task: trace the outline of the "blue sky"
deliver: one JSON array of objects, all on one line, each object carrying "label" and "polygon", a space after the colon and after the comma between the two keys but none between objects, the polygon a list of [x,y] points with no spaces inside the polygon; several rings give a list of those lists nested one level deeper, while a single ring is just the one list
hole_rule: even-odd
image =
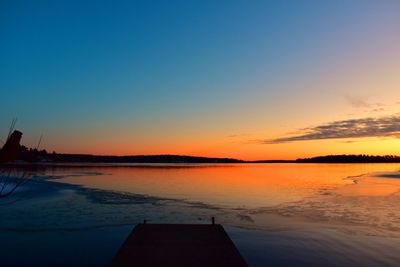
[{"label": "blue sky", "polygon": [[[88,147],[84,147],[85,152],[101,153],[90,148],[103,141],[111,144],[119,136],[113,136],[110,130],[130,132],[132,139],[152,143],[160,136],[146,134],[146,130],[153,132],[165,132],[179,139],[182,133],[195,136],[195,140],[219,140],[225,136],[248,133],[280,132],[269,125],[276,122],[277,114],[273,112],[286,106],[278,120],[292,124],[288,119],[297,111],[295,106],[296,99],[319,110],[325,101],[310,101],[322,88],[312,88],[313,80],[329,78],[333,69],[360,64],[369,65],[368,58],[381,59],[387,65],[389,56],[381,52],[395,50],[390,43],[398,41],[398,18],[400,3],[396,1],[312,1],[84,1],[2,1],[0,5],[0,33],[3,40],[0,44],[0,83],[3,99],[1,107],[0,124],[5,133],[12,118],[19,117],[18,127],[24,130],[26,140],[31,142],[43,131],[47,137],[47,146],[56,150],[67,150],[62,140],[85,133],[85,143],[89,143],[98,132],[107,132],[108,136]],[[359,87],[349,94],[364,97]],[[167,144],[159,151],[152,148],[150,152],[169,152]],[[125,150],[134,154],[145,150],[136,151],[133,140],[132,150]],[[298,118],[294,124],[304,122],[305,118]],[[186,148],[181,153],[191,153],[192,149]],[[176,140],[172,137],[167,141],[173,144]],[[73,147],[73,151],[79,152],[80,147]],[[103,152],[121,153],[108,149]],[[186,129],[200,129],[193,133]],[[250,126],[249,118],[255,118]]]}]

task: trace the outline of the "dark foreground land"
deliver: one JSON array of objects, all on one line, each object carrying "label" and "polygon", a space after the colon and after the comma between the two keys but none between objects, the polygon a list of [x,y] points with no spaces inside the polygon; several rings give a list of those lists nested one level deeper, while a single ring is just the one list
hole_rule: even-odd
[{"label": "dark foreground land", "polygon": [[190,266],[194,267],[198,266],[223,267],[242,267],[247,265],[237,249],[221,225],[217,224],[212,224],[208,225],[202,224],[138,224],[134,229],[122,246],[114,258],[111,265],[112,267],[129,266],[174,266],[178,267],[183,266]]}]

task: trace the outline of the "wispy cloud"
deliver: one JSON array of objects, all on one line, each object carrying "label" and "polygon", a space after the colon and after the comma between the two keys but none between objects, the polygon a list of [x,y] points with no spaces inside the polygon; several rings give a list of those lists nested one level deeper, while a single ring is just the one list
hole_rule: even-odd
[{"label": "wispy cloud", "polygon": [[355,138],[372,137],[389,137],[400,138],[400,114],[390,116],[386,116],[375,118],[366,118],[336,121],[308,128],[302,130],[302,133],[292,136],[284,137],[268,140],[262,140],[261,142],[265,144],[273,144],[300,141],[312,140],[335,139]]},{"label": "wispy cloud", "polygon": [[364,98],[360,96],[348,95],[344,95],[345,98],[348,103],[349,104],[354,108],[359,110],[363,110],[365,112],[373,113],[382,112],[386,110],[389,106],[389,105],[378,102],[374,103],[372,103],[368,101]]},{"label": "wispy cloud", "polygon": [[231,134],[226,137],[230,138],[234,138],[247,136],[251,135],[248,133],[240,133],[236,134]]},{"label": "wispy cloud", "polygon": [[356,108],[367,108],[371,107],[371,104],[369,103],[364,99],[360,97],[348,95],[345,95],[346,100],[348,101],[350,105]]}]

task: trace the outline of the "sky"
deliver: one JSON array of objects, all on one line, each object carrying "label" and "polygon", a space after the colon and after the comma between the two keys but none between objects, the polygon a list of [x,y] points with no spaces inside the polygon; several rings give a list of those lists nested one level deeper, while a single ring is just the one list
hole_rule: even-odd
[{"label": "sky", "polygon": [[12,1],[2,0],[0,4],[0,82],[1,97],[0,114],[0,140],[4,142],[12,119],[18,118],[16,128],[22,131],[24,145],[35,147],[42,133],[41,148],[62,153],[87,153],[103,155],[169,154],[194,155],[247,159],[290,159],[330,154],[400,154],[400,0],[328,0],[224,1]]}]

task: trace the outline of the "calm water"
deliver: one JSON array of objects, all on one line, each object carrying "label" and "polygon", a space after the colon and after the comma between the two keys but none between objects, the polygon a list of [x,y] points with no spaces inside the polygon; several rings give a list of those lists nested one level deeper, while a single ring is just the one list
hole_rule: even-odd
[{"label": "calm water", "polygon": [[210,223],[210,216],[215,216],[218,222],[223,224],[243,255],[251,266],[339,266],[399,266],[400,257],[400,164],[258,164],[236,165],[180,165],[53,166],[36,170],[36,177],[12,197],[0,202],[0,256],[4,265],[81,266],[106,266],[133,226],[144,219],[159,223]]}]

